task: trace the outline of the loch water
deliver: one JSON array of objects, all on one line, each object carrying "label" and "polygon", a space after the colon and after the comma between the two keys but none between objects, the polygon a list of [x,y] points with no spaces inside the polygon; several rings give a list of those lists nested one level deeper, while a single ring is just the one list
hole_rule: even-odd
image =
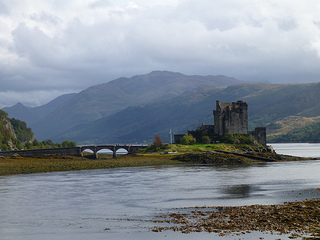
[{"label": "loch water", "polygon": [[[155,224],[141,221],[126,221],[122,219],[151,219],[162,212],[175,211],[175,208],[202,206],[227,206],[261,204],[274,204],[317,197],[305,189],[315,189],[320,187],[320,161],[310,161],[263,163],[258,163],[236,166],[212,166],[204,165],[182,166],[142,167],[66,172],[46,173],[6,176],[0,176],[0,240],[22,240],[30,239],[34,240],[51,239],[71,240],[94,239],[212,239],[234,239],[234,236],[219,237],[213,234],[205,233],[197,233],[185,234],[169,231],[154,233],[148,229]],[[298,156],[320,157],[320,144],[308,145],[299,145],[272,144],[278,153],[290,155],[299,148]],[[236,239],[257,239],[258,233],[250,233]],[[275,239],[274,235],[262,234],[263,239]],[[286,239],[284,235],[277,239]]]}]

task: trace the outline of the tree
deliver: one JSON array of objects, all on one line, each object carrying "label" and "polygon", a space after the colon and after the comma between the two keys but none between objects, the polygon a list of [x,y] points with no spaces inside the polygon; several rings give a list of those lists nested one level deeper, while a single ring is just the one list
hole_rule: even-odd
[{"label": "tree", "polygon": [[187,134],[185,135],[180,139],[180,143],[184,145],[189,145],[196,142],[196,140],[191,134]]},{"label": "tree", "polygon": [[76,147],[77,145],[75,142],[66,140],[62,142],[62,147]]},{"label": "tree", "polygon": [[30,142],[26,142],[25,145],[26,150],[27,149],[31,149],[33,146],[34,145]]},{"label": "tree", "polygon": [[35,146],[39,146],[39,143],[37,139],[34,139],[32,143],[34,147]]},{"label": "tree", "polygon": [[52,140],[48,139],[43,141],[42,140],[42,144],[45,146],[53,147],[55,144]]},{"label": "tree", "polygon": [[13,118],[11,119],[9,119],[14,129],[16,135],[19,141],[22,142],[30,141],[33,137],[34,135],[31,128],[28,128],[26,123],[23,121]]},{"label": "tree", "polygon": [[202,139],[202,143],[205,144],[210,144],[210,138],[207,136],[203,136]]},{"label": "tree", "polygon": [[159,135],[155,135],[154,140],[153,142],[156,147],[157,145],[157,147],[162,145],[162,141],[160,136]]}]

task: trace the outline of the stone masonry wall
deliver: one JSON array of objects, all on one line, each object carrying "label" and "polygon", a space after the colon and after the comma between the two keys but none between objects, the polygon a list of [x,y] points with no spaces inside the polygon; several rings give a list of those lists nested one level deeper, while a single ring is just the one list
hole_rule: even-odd
[{"label": "stone masonry wall", "polygon": [[71,148],[60,148],[44,149],[26,150],[6,151],[0,152],[0,156],[7,157],[20,155],[19,156],[25,157],[40,156],[48,156],[52,155],[57,156],[67,155],[76,156],[82,156],[80,147],[75,147]]}]

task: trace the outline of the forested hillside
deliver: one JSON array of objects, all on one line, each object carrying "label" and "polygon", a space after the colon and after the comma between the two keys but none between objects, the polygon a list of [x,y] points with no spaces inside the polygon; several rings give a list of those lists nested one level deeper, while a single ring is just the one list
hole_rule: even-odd
[{"label": "forested hillside", "polygon": [[3,150],[8,150],[12,148],[19,148],[19,149],[23,148],[23,144],[28,141],[33,141],[31,140],[35,139],[34,135],[31,129],[26,126],[28,125],[24,122],[16,119],[9,119],[7,113],[1,110],[0,111],[0,149]]},{"label": "forested hillside", "polygon": [[31,128],[29,128],[25,122],[14,118],[13,117],[10,121],[14,129],[17,139],[23,144],[26,142],[30,141],[31,142],[36,139],[35,138],[34,133],[33,133]]},{"label": "forested hillside", "polygon": [[295,128],[292,130],[284,134],[282,134],[271,136],[268,137],[268,141],[271,142],[310,142],[320,142],[320,121],[319,121],[300,128]]}]

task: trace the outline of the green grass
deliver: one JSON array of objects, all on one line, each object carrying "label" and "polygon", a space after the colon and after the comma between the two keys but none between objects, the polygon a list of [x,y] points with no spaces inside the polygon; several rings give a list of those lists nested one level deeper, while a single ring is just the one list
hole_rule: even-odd
[{"label": "green grass", "polygon": [[177,154],[199,153],[208,152],[213,152],[218,150],[223,151],[231,151],[245,149],[252,149],[259,148],[254,146],[249,145],[237,144],[233,144],[219,143],[217,144],[194,144],[190,145],[172,144],[173,145],[168,144],[164,144],[156,149],[154,147],[150,146],[149,148],[143,149],[139,151],[139,154],[144,155],[157,155],[166,152],[178,152]]},{"label": "green grass", "polygon": [[30,158],[18,157],[0,158],[0,175],[24,174],[33,173],[46,172],[67,171],[80,170],[99,169],[114,168],[125,167],[148,166],[182,164],[182,162],[178,161],[171,160],[171,156],[148,156],[126,155],[122,155],[115,159],[112,158],[112,155],[104,154],[99,154],[99,159],[90,159],[83,157],[61,156],[53,157],[36,157]]}]

